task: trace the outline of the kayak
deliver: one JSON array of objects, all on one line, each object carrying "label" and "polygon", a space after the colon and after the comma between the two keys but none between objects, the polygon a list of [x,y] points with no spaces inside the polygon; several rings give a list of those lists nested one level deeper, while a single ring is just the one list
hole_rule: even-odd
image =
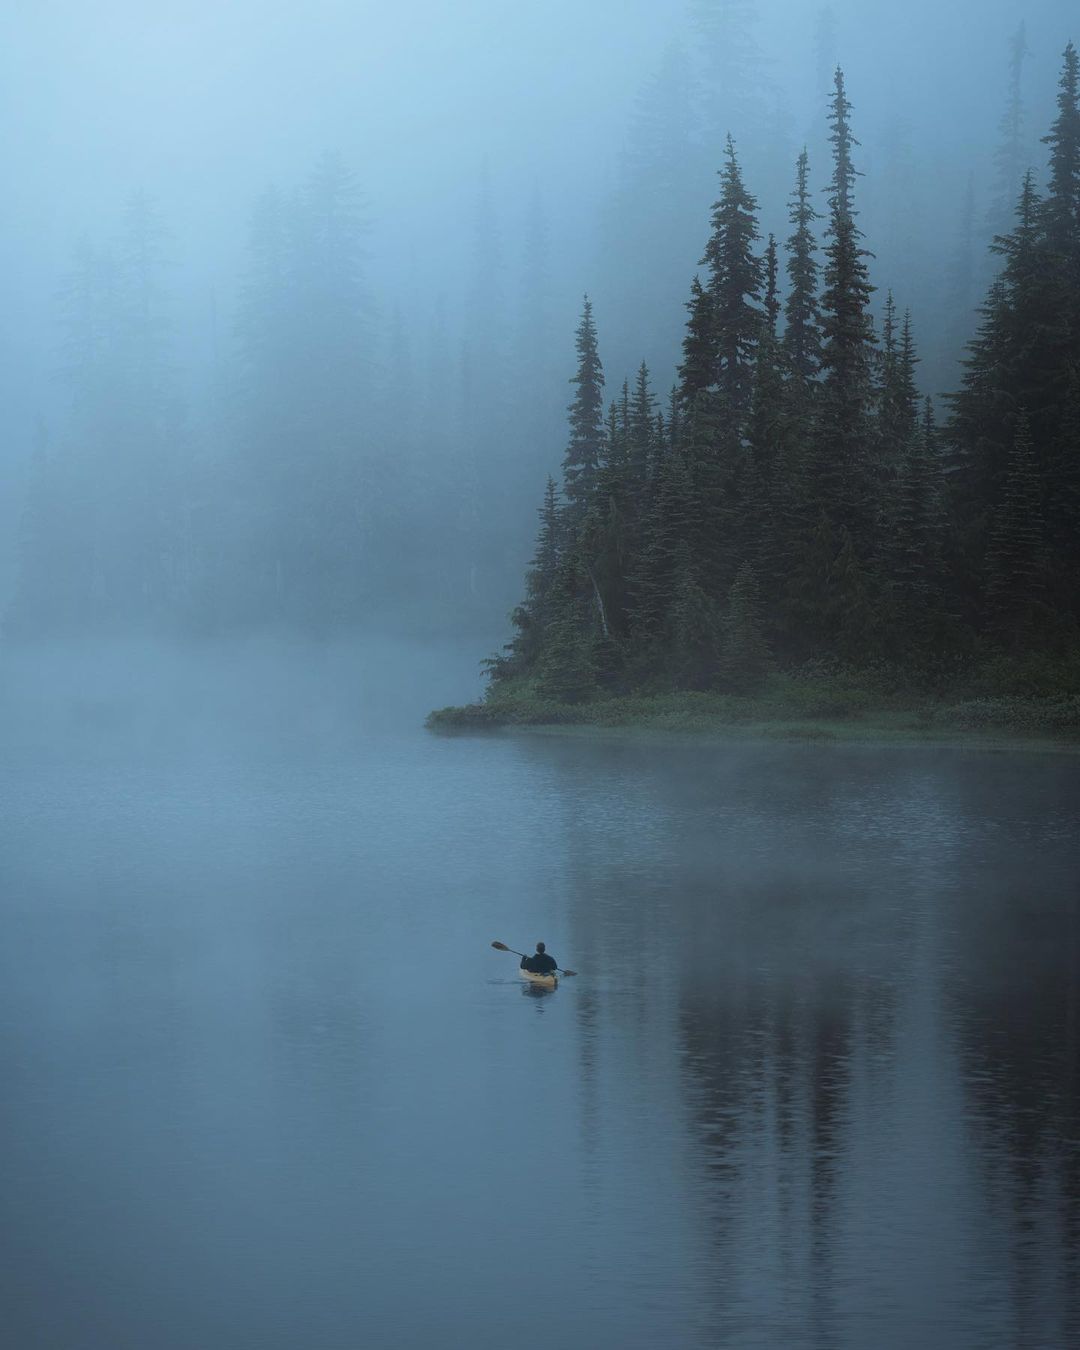
[{"label": "kayak", "polygon": [[542,974],[529,971],[525,969],[519,969],[520,975],[532,983],[541,986],[554,989],[558,987],[558,977],[556,972],[544,973]]}]

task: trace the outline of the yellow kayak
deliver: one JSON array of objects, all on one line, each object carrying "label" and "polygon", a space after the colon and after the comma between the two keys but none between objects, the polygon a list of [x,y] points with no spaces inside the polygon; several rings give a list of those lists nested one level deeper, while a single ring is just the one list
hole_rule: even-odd
[{"label": "yellow kayak", "polygon": [[558,978],[557,973],[553,972],[540,974],[524,969],[519,970],[520,975],[532,983],[553,989],[558,987]]}]

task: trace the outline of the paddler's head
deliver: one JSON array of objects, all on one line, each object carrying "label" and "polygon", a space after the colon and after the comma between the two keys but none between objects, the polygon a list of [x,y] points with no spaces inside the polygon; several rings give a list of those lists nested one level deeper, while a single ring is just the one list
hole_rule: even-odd
[{"label": "paddler's head", "polygon": [[542,955],[546,950],[545,942],[538,942],[536,945],[536,951]]}]

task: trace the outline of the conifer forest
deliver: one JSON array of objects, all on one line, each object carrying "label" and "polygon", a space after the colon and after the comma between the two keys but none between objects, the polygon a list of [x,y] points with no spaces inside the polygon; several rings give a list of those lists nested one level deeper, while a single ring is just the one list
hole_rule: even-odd
[{"label": "conifer forest", "polygon": [[549,479],[540,514],[540,530],[511,644],[490,666],[495,683],[531,679],[543,697],[574,702],[601,690],[673,688],[746,692],[759,687],[773,663],[835,662],[900,670],[916,683],[943,684],[996,657],[1044,654],[1051,663],[1076,663],[1080,601],[1080,60],[1071,42],[1063,54],[1056,118],[1043,138],[1048,160],[1045,191],[1026,172],[1008,226],[991,244],[997,270],[967,347],[959,386],[939,403],[920,391],[918,337],[912,314],[888,294],[874,323],[871,243],[858,226],[858,141],[843,71],[837,68],[831,102],[827,205],[819,212],[806,151],[794,165],[788,237],[762,239],[757,201],[729,136],[702,260],[690,289],[678,382],[661,402],[645,364],[607,400],[597,321],[587,297],[576,334],[577,365],[561,484]]}]

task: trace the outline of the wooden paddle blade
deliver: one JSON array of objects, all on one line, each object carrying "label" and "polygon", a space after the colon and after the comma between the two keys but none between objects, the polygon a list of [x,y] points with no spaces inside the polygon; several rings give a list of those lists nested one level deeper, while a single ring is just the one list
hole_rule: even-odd
[{"label": "wooden paddle blade", "polygon": [[508,951],[510,950],[504,943],[497,941],[493,941],[491,944],[492,948],[502,951]]}]

